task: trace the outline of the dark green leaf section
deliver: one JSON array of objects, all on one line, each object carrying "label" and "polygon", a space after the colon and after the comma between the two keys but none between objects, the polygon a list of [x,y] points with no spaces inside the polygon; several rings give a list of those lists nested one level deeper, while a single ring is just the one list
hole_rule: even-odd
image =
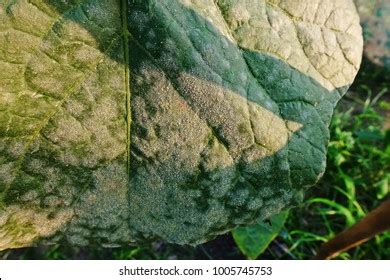
[{"label": "dark green leaf section", "polygon": [[232,232],[234,240],[240,249],[242,253],[250,259],[256,259],[266,250],[269,245],[275,238],[279,233],[283,226],[288,216],[288,211],[284,211],[270,218],[269,222],[261,222],[257,224],[251,226],[243,227],[236,229]]}]

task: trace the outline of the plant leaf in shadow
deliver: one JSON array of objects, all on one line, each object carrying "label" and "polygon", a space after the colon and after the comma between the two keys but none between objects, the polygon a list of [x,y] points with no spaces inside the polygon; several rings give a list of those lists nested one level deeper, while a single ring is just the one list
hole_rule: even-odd
[{"label": "plant leaf in shadow", "polygon": [[[251,1],[234,6],[232,1],[79,1],[16,1],[0,1],[0,66],[6,68],[6,74],[0,74],[0,181],[3,209],[0,213],[0,248],[25,246],[44,239],[51,242],[62,240],[79,245],[95,244],[114,245],[160,239],[181,244],[199,244],[233,228],[267,218],[302,201],[304,189],[315,183],[325,170],[326,148],[329,138],[328,125],[336,103],[352,81],[359,65],[359,29],[352,24],[342,29],[336,15],[322,27],[325,47],[335,49],[323,51],[332,67],[318,64],[320,46],[315,43],[319,22],[296,21],[290,6],[277,5],[272,1]],[[237,9],[245,9],[247,19],[233,16]],[[346,12],[350,1],[342,1]],[[16,42],[25,42],[13,50]],[[347,50],[342,46],[358,45]]]}]

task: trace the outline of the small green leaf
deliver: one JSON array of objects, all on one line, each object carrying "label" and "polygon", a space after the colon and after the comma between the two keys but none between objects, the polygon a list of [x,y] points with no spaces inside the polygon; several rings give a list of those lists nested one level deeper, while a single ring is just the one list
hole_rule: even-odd
[{"label": "small green leaf", "polygon": [[284,211],[274,216],[270,219],[270,223],[264,222],[259,223],[252,226],[238,228],[232,232],[234,240],[243,254],[250,259],[255,259],[266,250],[266,249],[279,233],[283,226],[288,216],[288,211]]}]

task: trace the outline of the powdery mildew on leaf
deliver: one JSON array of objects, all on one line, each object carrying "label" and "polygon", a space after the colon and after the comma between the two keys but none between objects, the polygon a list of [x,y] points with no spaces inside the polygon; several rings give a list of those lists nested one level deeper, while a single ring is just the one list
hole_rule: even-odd
[{"label": "powdery mildew on leaf", "polygon": [[301,201],[305,189],[316,183],[325,170],[326,148],[329,137],[328,125],[335,105],[352,82],[360,65],[362,42],[359,20],[352,0],[300,1],[225,0],[108,1],[0,0],[0,221],[0,248],[27,246],[43,240],[48,242],[63,241],[81,245],[94,244],[113,245],[152,240],[159,238],[181,244],[198,244],[238,226],[265,219]]}]

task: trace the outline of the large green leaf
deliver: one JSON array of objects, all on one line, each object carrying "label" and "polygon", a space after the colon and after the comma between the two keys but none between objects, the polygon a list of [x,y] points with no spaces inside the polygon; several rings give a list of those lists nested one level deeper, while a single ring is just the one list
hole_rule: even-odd
[{"label": "large green leaf", "polygon": [[300,202],[306,189],[317,182],[325,170],[326,150],[329,139],[329,123],[334,107],[353,80],[360,65],[362,49],[362,36],[357,13],[352,0],[300,0],[296,1],[274,0],[219,0],[103,0],[0,0],[0,248],[27,246],[42,240],[83,245],[100,244],[109,246],[162,239],[178,244],[198,244],[239,226],[266,219]]},{"label": "large green leaf", "polygon": [[261,222],[251,226],[236,228],[232,233],[235,241],[242,253],[250,259],[257,259],[267,248],[272,241],[277,237],[283,226],[288,216],[288,211],[284,211],[272,217],[271,217],[269,222]]}]

